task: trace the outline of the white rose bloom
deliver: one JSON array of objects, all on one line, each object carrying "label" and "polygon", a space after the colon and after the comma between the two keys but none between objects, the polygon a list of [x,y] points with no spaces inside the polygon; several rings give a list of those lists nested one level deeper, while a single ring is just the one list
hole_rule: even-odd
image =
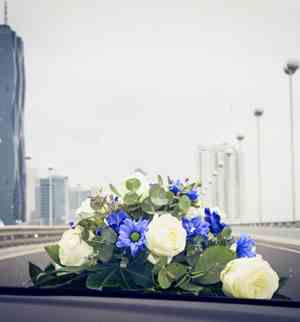
[{"label": "white rose bloom", "polygon": [[155,214],[153,218],[148,227],[148,231],[146,233],[146,245],[154,257],[161,256],[165,256],[169,258],[169,260],[180,253],[185,249],[186,243],[186,238],[187,234],[180,221],[175,217],[168,213],[166,213],[161,215]]},{"label": "white rose bloom", "polygon": [[74,229],[70,229],[64,232],[63,236],[59,242],[59,255],[60,261],[63,265],[68,266],[80,266],[84,264],[89,262],[89,258],[93,253],[93,248],[87,244],[84,240],[81,239],[82,227],[78,226]]},{"label": "white rose bloom", "polygon": [[251,258],[241,258],[230,261],[221,273],[220,277],[223,284],[223,290],[225,294],[238,298],[259,299],[271,299],[273,295],[279,287],[279,278],[277,274],[268,263],[259,256]]}]

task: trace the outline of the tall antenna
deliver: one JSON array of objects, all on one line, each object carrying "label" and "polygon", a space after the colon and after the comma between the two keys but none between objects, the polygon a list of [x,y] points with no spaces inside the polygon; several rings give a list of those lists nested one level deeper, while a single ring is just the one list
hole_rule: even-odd
[{"label": "tall antenna", "polygon": [[8,25],[8,1],[6,0],[4,2],[4,25]]}]

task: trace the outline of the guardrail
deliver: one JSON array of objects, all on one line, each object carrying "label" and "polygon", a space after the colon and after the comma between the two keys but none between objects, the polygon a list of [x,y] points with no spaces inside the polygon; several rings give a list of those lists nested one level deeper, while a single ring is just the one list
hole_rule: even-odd
[{"label": "guardrail", "polygon": [[0,248],[6,248],[10,247],[26,245],[35,244],[40,244],[52,242],[55,242],[59,240],[62,234],[67,228],[67,226],[9,226],[0,227]]}]

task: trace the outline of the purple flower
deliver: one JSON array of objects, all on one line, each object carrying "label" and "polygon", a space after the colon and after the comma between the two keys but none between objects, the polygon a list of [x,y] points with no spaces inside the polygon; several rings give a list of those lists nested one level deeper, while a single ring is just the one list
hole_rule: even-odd
[{"label": "purple flower", "polygon": [[207,222],[203,221],[198,217],[192,218],[194,219],[189,220],[185,218],[182,219],[182,224],[187,233],[187,238],[190,239],[196,236],[201,236],[205,238],[208,238],[209,229],[209,225]]},{"label": "purple flower", "polygon": [[135,257],[139,252],[145,249],[145,233],[148,228],[149,221],[141,218],[136,222],[131,219],[126,219],[120,227],[119,232],[119,236],[116,245],[118,248],[129,249],[131,253],[131,255]]},{"label": "purple flower", "polygon": [[120,226],[122,225],[125,220],[130,218],[126,212],[125,211],[121,209],[121,210],[114,212],[111,213],[106,219],[107,224],[116,232],[118,233],[119,231]]},{"label": "purple flower", "polygon": [[240,238],[236,241],[236,253],[238,258],[245,257],[254,257],[256,256],[255,245],[256,244],[255,241],[248,236],[244,234],[241,234]]},{"label": "purple flower", "polygon": [[223,223],[221,223],[221,219],[220,216],[216,210],[212,211],[211,210],[210,208],[205,208],[205,221],[209,223],[210,230],[213,235],[216,236],[222,232],[226,225]]},{"label": "purple flower", "polygon": [[183,188],[183,186],[180,180],[179,179],[175,181],[172,180],[171,184],[169,186],[169,190],[175,194],[175,195],[181,192]]},{"label": "purple flower", "polygon": [[199,195],[198,191],[196,190],[192,190],[186,193],[186,194],[189,198],[191,201],[196,201],[198,199]]}]

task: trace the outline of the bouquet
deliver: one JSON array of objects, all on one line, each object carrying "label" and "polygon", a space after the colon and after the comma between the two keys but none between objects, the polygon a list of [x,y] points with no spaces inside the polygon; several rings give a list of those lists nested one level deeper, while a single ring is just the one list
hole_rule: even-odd
[{"label": "bouquet", "polygon": [[201,201],[200,182],[191,182],[187,179],[182,181],[168,179],[164,181],[160,175],[155,183],[148,183],[145,176],[136,173],[125,180],[118,188],[110,184],[111,193],[106,194],[102,191],[84,201],[77,212],[75,221],[70,223],[70,228],[65,232],[58,243],[45,248],[53,262],[43,269],[29,262],[29,270],[33,287],[74,287],[86,288],[101,291],[107,289],[131,290],[144,292],[168,292],[174,294],[214,295],[256,299],[270,299],[277,294],[282,281],[268,263],[255,251],[255,241],[245,234],[234,238],[230,227],[223,222],[223,216],[217,208],[204,208]]}]

